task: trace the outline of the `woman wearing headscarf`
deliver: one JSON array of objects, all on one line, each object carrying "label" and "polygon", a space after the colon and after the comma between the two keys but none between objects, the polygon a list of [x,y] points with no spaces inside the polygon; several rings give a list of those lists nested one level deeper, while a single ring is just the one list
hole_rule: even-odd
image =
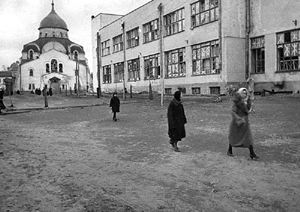
[{"label": "woman wearing headscarf", "polygon": [[250,129],[249,118],[248,118],[250,107],[251,109],[251,100],[249,97],[248,92],[246,88],[240,88],[236,93],[234,99],[233,98],[232,115],[232,120],[230,124],[229,134],[228,139],[229,137],[229,147],[227,153],[227,155],[233,157],[232,147],[236,147],[249,148],[250,154],[250,158],[256,161],[259,157],[255,154],[253,147],[253,139],[252,134]]},{"label": "woman wearing headscarf", "polygon": [[184,108],[181,102],[181,92],[177,90],[174,94],[174,97],[170,103],[168,107],[167,115],[168,121],[168,134],[170,138],[170,143],[174,149],[175,151],[179,151],[179,149],[177,145],[178,141],[181,141],[181,139],[186,137],[185,125],[187,122],[187,120],[184,112]]},{"label": "woman wearing headscarf", "polygon": [[113,93],[113,96],[110,101],[110,107],[112,108],[113,118],[114,121],[117,121],[116,114],[118,112],[120,112],[120,101],[118,97],[117,98],[117,93],[115,93],[117,92]]},{"label": "woman wearing headscarf", "polygon": [[4,90],[2,86],[0,89],[0,114],[2,114],[2,110],[1,112],[2,109],[6,109],[5,104],[4,106],[3,100]]}]

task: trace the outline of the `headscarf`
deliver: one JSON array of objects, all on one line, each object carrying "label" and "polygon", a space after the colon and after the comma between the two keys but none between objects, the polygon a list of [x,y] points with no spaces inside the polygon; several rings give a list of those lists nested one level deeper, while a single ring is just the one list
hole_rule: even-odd
[{"label": "headscarf", "polygon": [[174,98],[178,101],[182,100],[181,99],[180,96],[181,98],[181,92],[180,91],[176,91],[174,94]]},{"label": "headscarf", "polygon": [[[237,95],[238,93],[241,98],[243,93],[245,90],[248,94],[248,90],[245,88],[244,87],[240,88],[237,92]],[[244,99],[246,98],[245,96]]]}]

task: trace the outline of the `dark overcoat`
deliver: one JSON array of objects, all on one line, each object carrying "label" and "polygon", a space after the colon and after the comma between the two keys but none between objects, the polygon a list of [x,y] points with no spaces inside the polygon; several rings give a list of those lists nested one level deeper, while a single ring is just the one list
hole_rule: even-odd
[{"label": "dark overcoat", "polygon": [[5,109],[6,108],[3,102],[3,98],[4,92],[3,90],[0,90],[0,110],[3,109]]},{"label": "dark overcoat", "polygon": [[240,147],[249,148],[250,145],[253,145],[253,139],[250,127],[248,115],[249,115],[249,111],[251,107],[251,102],[250,98],[248,99],[246,104],[240,97],[241,96],[236,96],[233,102],[232,110],[231,115],[232,113],[232,119],[230,125],[228,139],[229,137],[229,144],[230,144],[234,147]]},{"label": "dark overcoat", "polygon": [[175,140],[180,141],[181,139],[186,137],[185,125],[187,122],[186,116],[185,115],[184,108],[180,101],[179,101],[174,98],[170,103],[168,107],[167,115],[168,121],[168,134],[171,140]]},{"label": "dark overcoat", "polygon": [[117,96],[113,96],[110,101],[110,107],[112,108],[112,112],[120,112],[120,101],[118,97]]}]

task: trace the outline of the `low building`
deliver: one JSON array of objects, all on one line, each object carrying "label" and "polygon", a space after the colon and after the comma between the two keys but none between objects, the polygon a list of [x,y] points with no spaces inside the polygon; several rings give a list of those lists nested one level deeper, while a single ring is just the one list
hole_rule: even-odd
[{"label": "low building", "polygon": [[244,83],[251,78],[254,82],[254,91],[274,90],[298,92],[300,88],[300,66],[299,62],[300,48],[299,28],[296,23],[300,18],[297,10],[300,6],[300,1],[295,0],[285,1],[227,0],[193,0],[181,1],[153,0],[123,16],[108,17],[103,12],[92,19],[93,53],[93,72],[97,73],[100,69],[100,76],[94,78],[94,87],[97,88],[99,78],[101,90],[105,92],[122,91],[131,87],[134,92],[148,91],[150,82],[154,91],[170,94],[179,89],[188,94],[224,94],[228,85]]}]

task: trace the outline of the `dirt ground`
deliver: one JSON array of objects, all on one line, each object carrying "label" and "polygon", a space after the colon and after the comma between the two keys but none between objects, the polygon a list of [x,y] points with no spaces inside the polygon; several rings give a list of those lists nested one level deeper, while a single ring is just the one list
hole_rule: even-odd
[{"label": "dirt ground", "polygon": [[169,99],[165,100],[165,107],[161,108],[159,99],[121,105],[121,113],[117,114],[119,121],[113,122],[107,105],[99,106],[50,110],[40,110],[18,113],[12,113],[0,116],[0,212],[26,211],[45,212],[114,212],[155,212],[234,211],[238,212],[269,211],[300,211],[300,98],[290,96],[258,97],[255,103],[255,114],[250,116],[251,129],[255,140],[255,150],[261,160],[257,161],[250,160],[248,149],[234,148],[234,158],[226,156],[228,128],[231,117],[230,112],[231,102],[227,99],[220,103],[213,103],[204,98],[184,98],[183,102],[188,122],[186,126],[187,136],[179,145],[181,152],[174,152],[168,142],[167,130],[166,109]]}]

